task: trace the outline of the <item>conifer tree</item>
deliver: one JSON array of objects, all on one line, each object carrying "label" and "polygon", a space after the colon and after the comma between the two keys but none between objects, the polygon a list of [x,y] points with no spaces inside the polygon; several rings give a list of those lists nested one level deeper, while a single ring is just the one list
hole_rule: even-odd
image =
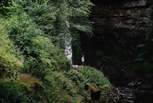
[{"label": "conifer tree", "polygon": [[79,31],[87,32],[91,32],[92,31],[90,23],[88,19],[91,9],[91,8],[93,4],[89,1],[91,0],[40,0],[42,1],[38,0],[33,1],[29,0],[14,0],[18,3],[23,6],[24,10],[28,13],[39,26],[41,30],[43,30],[45,34],[46,34],[52,38],[54,38],[55,41],[64,41],[67,39],[69,40],[72,36],[76,37],[79,33]]}]

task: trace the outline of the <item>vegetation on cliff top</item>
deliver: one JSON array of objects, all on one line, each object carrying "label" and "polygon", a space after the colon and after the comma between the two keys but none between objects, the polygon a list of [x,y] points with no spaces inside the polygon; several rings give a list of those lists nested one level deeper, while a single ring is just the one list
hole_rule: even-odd
[{"label": "vegetation on cliff top", "polygon": [[[0,20],[0,64],[0,102],[5,103],[87,103],[91,102],[93,98],[91,95],[92,92],[102,91],[111,89],[111,85],[107,78],[105,78],[103,74],[97,70],[93,68],[89,67],[83,67],[75,71],[71,66],[69,62],[64,55],[63,49],[62,49],[64,41],[72,37],[73,36],[78,35],[80,31],[85,32],[91,32],[91,27],[88,18],[92,4],[89,0],[24,0],[8,0],[6,1],[0,1],[0,15],[1,19]],[[104,93],[100,93],[100,98],[104,97]]]}]

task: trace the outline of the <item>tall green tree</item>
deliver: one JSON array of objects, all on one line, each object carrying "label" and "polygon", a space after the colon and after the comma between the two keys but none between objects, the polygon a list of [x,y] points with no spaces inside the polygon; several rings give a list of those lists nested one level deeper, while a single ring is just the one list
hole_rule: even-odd
[{"label": "tall green tree", "polygon": [[23,6],[24,10],[39,26],[42,31],[46,34],[52,38],[54,38],[55,41],[64,41],[67,39],[69,40],[73,35],[74,37],[78,35],[80,31],[85,32],[92,32],[91,25],[88,19],[91,9],[91,8],[93,4],[89,1],[91,0],[40,0],[33,0],[35,1],[27,0],[14,0],[14,1]]}]

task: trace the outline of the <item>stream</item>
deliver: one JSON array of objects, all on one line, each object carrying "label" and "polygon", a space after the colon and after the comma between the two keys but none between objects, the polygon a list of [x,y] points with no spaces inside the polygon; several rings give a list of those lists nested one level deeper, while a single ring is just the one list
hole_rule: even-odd
[{"label": "stream", "polygon": [[136,85],[120,87],[116,88],[119,90],[119,94],[120,98],[119,103],[153,103],[153,85],[150,80],[150,82],[143,81],[145,82],[142,82]]}]

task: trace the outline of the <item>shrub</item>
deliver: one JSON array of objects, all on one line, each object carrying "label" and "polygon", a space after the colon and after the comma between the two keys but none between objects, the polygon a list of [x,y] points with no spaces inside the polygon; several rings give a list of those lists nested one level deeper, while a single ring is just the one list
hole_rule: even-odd
[{"label": "shrub", "polygon": [[44,91],[45,91],[42,86],[42,85],[39,80],[34,77],[30,76],[32,75],[25,74],[21,74],[18,78],[17,80],[8,80],[0,82],[0,102],[3,103],[50,103],[48,102],[47,102],[46,97],[47,99],[47,96]]},{"label": "shrub", "polygon": [[86,88],[87,86],[89,90],[90,88],[91,98],[90,102],[91,100],[93,103],[92,98],[96,98],[91,96],[94,96],[92,94],[92,92],[96,91],[100,91],[99,98],[99,102],[105,102],[103,103],[107,102],[109,96],[108,95],[111,91],[112,87],[110,82],[109,81],[104,75],[101,71],[96,70],[96,69],[91,67],[85,66],[86,67],[81,67],[83,68],[79,69],[79,71],[83,76],[84,80],[85,78],[85,82]]},{"label": "shrub", "polygon": [[[99,88],[110,87],[110,83],[104,76],[102,73],[90,67],[84,67],[80,69],[80,71],[70,69],[70,64],[64,55],[63,50],[55,46],[54,46],[52,38],[57,38],[58,42],[64,41],[65,42],[70,39],[79,32],[91,32],[90,26],[87,18],[88,18],[90,12],[91,4],[89,0],[50,0],[11,0],[11,2],[3,8],[0,7],[5,12],[3,15],[3,19],[0,20],[2,24],[0,24],[0,47],[2,44],[2,51],[0,48],[0,67],[3,69],[4,68],[10,72],[10,68],[14,73],[14,70],[23,66],[23,70],[24,74],[19,74],[17,79],[13,81],[6,81],[0,82],[0,96],[1,102],[8,103],[86,103],[88,99],[90,101],[88,92],[85,88],[85,85],[92,84]],[[23,60],[19,58],[22,58],[18,55],[22,55]]]},{"label": "shrub", "polygon": [[[58,70],[69,70],[70,68],[70,64],[64,55],[63,51],[60,49],[54,46],[49,38],[42,36],[38,36],[33,38],[32,39],[31,50],[30,55],[32,55],[28,57],[26,63],[27,63],[26,66],[27,66],[26,68],[30,73],[38,75],[40,77],[42,77],[47,73],[51,71]],[[28,70],[29,69],[31,70]]]},{"label": "shrub", "polygon": [[15,81],[2,81],[4,82],[0,82],[0,102],[3,103],[29,103],[28,100],[28,99],[25,94],[26,94],[26,88],[24,88],[24,86]]},{"label": "shrub", "polygon": [[79,71],[71,69],[70,71],[66,72],[65,71],[65,76],[70,79],[77,85],[78,85],[83,88],[84,88],[85,84],[85,78],[84,77]]},{"label": "shrub", "polygon": [[105,77],[104,76],[102,72],[97,70],[94,68],[86,66],[84,68],[84,66],[82,67],[77,70],[70,70],[70,71],[65,73],[66,77],[67,77],[73,81],[79,88],[78,90],[80,94],[84,97],[87,102],[87,103],[92,102],[93,102],[92,100],[93,96],[92,94],[93,92],[97,93],[98,96],[98,91],[100,92],[99,97],[99,103],[101,100],[101,102],[103,101],[105,103],[104,100],[105,102],[108,98],[108,94],[110,93],[112,87],[108,79]]},{"label": "shrub", "polygon": [[84,77],[86,81],[86,83],[94,83],[100,87],[100,88],[109,87],[111,86],[109,85],[111,85],[109,81],[104,75],[101,71],[95,70],[97,69],[90,67],[87,66],[83,67],[79,70],[80,72]]},{"label": "shrub", "polygon": [[26,97],[28,97],[28,101],[30,101],[27,103],[49,103],[47,99],[49,97],[47,96],[45,91],[46,91],[43,87],[43,83],[37,78],[29,74],[19,74],[17,79],[16,81],[21,84],[26,88]]},{"label": "shrub", "polygon": [[38,77],[42,78],[46,72],[53,70],[67,70],[70,68],[70,64],[64,55],[64,52],[60,49],[54,46],[50,38],[45,35],[40,29],[39,30],[33,21],[32,21],[26,13],[22,13],[19,15],[15,16],[15,15],[8,19],[7,22],[7,28],[9,32],[9,36],[11,40],[12,40],[14,44],[19,50],[24,57],[24,71],[35,75]]},{"label": "shrub", "polygon": [[56,43],[61,45],[64,46],[62,43],[63,43],[67,40],[65,39],[69,39],[73,36],[74,36],[78,35],[80,31],[83,32],[91,32],[92,30],[90,23],[88,19],[89,16],[91,11],[91,7],[94,5],[89,1],[91,0],[62,0],[64,1],[58,0],[50,0],[52,1],[47,0],[43,0],[39,1],[35,0],[14,0],[16,4],[21,6],[21,7],[31,18],[39,27],[44,33],[50,36],[55,39]]},{"label": "shrub", "polygon": [[51,99],[52,103],[81,103],[81,100],[82,102],[84,98],[83,96],[79,94],[79,88],[68,78],[62,73],[60,72],[53,72],[51,73],[47,75],[46,74],[45,81],[46,87],[50,96],[50,101]]},{"label": "shrub", "polygon": [[37,26],[26,13],[22,12],[24,13],[20,13],[19,15],[13,15],[9,18],[4,21],[8,24],[6,25],[7,27],[9,32],[8,34],[10,38],[14,43],[15,46],[19,49],[22,54],[22,55],[27,56],[29,55],[31,43],[31,39],[36,36],[41,35],[43,35],[43,32],[38,28],[37,27]]},{"label": "shrub", "polygon": [[19,55],[17,54],[14,46],[12,41],[9,39],[7,29],[5,26],[5,23],[3,19],[0,19],[1,24],[0,25],[0,48],[1,46],[0,53],[0,76],[8,75],[13,74],[17,69],[18,71],[18,69],[23,67],[23,64],[21,59],[19,59]]}]

